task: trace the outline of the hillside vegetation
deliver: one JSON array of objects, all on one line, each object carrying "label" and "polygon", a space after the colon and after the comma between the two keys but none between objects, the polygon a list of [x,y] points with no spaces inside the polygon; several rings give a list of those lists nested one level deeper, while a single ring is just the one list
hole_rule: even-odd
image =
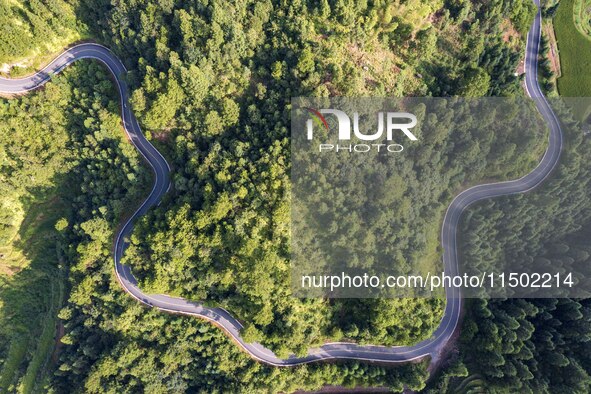
[{"label": "hillside vegetation", "polygon": [[[147,291],[168,293],[227,307],[247,325],[246,339],[263,341],[284,356],[293,351],[302,354],[310,345],[342,338],[375,343],[414,343],[429,336],[437,325],[442,303],[431,300],[353,300],[330,303],[319,299],[298,300],[289,296],[289,99],[295,95],[451,95],[521,94],[518,79],[513,76],[522,43],[490,38],[509,20],[522,32],[526,31],[532,8],[510,9],[499,3],[475,6],[466,1],[452,7],[438,9],[412,2],[399,15],[389,3],[362,4],[339,2],[310,6],[302,2],[220,3],[155,7],[145,11],[130,5],[125,10],[96,8],[92,19],[110,21],[99,26],[101,34],[129,63],[129,68],[136,70],[131,79],[135,86],[132,103],[147,131],[172,142],[161,146],[175,167],[171,198],[141,222],[134,235],[127,260]],[[431,190],[425,199],[438,219],[455,188],[465,181],[468,164],[495,143],[489,140],[477,143],[468,136],[455,147],[466,154],[457,164],[459,170],[443,195]],[[430,255],[425,265],[436,267],[441,263],[436,249],[439,219],[417,220],[413,233],[398,232],[401,239],[410,239],[408,249],[415,248],[410,265]],[[508,160],[500,176],[523,174],[537,158],[543,139],[525,138],[514,152],[532,152],[527,163],[492,154],[491,161]],[[423,158],[435,151],[443,153],[432,165],[441,169],[454,153],[444,139],[424,142]],[[385,64],[370,53],[387,53]],[[138,19],[124,23],[123,12]],[[474,182],[482,173],[474,171]]]},{"label": "hillside vegetation", "polygon": [[49,1],[33,0],[0,0],[0,72],[16,76],[32,72],[37,68],[48,61],[58,52],[72,43],[85,37],[85,29],[76,16],[78,0],[53,0]]},{"label": "hillside vegetation", "polygon": [[[311,3],[299,1],[213,1],[201,2],[150,1],[146,3],[94,1],[71,4],[79,24],[88,26],[93,37],[113,48],[131,70],[132,104],[148,136],[157,144],[173,165],[173,189],[161,204],[137,225],[127,259],[147,289],[228,306],[247,326],[243,334],[247,340],[261,339],[282,356],[294,351],[301,354],[313,343],[343,338],[376,343],[414,343],[431,335],[443,307],[441,300],[410,299],[329,301],[321,299],[295,299],[289,294],[289,105],[291,96],[452,95],[522,95],[518,79],[515,74],[534,7],[513,6],[501,1],[481,3],[454,1],[360,2],[340,0]],[[114,230],[150,181],[133,147],[123,141],[118,121],[117,95],[104,70],[91,63],[81,63],[55,79],[40,93],[4,102],[6,122],[13,122],[12,134],[34,132],[39,126],[28,126],[28,121],[46,125],[63,138],[48,139],[38,155],[27,152],[27,142],[3,141],[4,146],[13,146],[13,157],[38,156],[54,151],[63,156],[46,186],[54,192],[39,197],[45,201],[55,194],[70,207],[48,230],[63,246],[69,295],[58,316],[65,326],[60,351],[53,361],[55,374],[41,383],[58,392],[164,392],[221,391],[225,392],[290,391],[300,388],[316,389],[324,384],[383,385],[398,391],[423,388],[428,373],[424,362],[392,368],[354,363],[320,364],[277,370],[248,359],[218,328],[193,318],[168,315],[144,308],[121,290],[113,274],[111,252]],[[510,134],[499,133],[496,140],[475,140],[472,135],[459,135],[456,147],[442,135],[425,142],[424,149],[414,157],[428,170],[454,165],[453,177],[447,190],[424,190],[430,214],[418,221],[415,263],[422,257],[430,267],[439,265],[437,238],[442,210],[463,183],[479,181],[488,165],[499,178],[527,172],[542,149],[543,140],[530,133],[516,142]],[[15,373],[4,381],[15,392],[33,361],[22,353],[10,367]],[[20,228],[20,219],[30,208],[25,206],[4,218],[9,227]],[[29,169],[16,158],[7,171],[7,179]],[[52,114],[29,120],[33,101]],[[493,146],[495,142],[513,145],[506,157]],[[510,25],[515,33],[507,39],[499,32]],[[1,355],[7,361],[8,346]],[[477,158],[490,153],[488,161]],[[412,195],[400,202],[408,205]]]}]

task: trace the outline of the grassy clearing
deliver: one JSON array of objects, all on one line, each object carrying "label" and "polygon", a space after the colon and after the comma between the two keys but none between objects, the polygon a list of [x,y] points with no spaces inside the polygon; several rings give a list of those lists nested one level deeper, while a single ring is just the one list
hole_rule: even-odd
[{"label": "grassy clearing", "polygon": [[15,336],[10,342],[9,349],[0,374],[0,389],[4,392],[8,391],[22,361],[26,355],[28,340],[25,336]]},{"label": "grassy clearing", "polygon": [[57,315],[64,297],[64,279],[59,260],[60,238],[54,227],[56,221],[63,215],[67,208],[63,202],[57,198],[43,198],[44,203],[33,203],[28,206],[21,224],[7,245],[3,245],[4,256],[0,261],[0,266],[11,267],[0,275],[0,337],[5,342],[4,357],[0,345],[0,392],[11,392],[28,393],[39,392],[38,381],[44,374],[42,372],[47,365],[55,342]]},{"label": "grassy clearing", "polygon": [[[576,0],[561,0],[554,21],[555,31],[559,49],[562,75],[557,81],[558,90],[561,96],[570,97],[591,97],[591,59],[591,40],[589,40],[575,28],[573,14],[573,7]],[[577,109],[576,117],[581,120],[585,119],[590,115],[591,108],[581,107]]]}]

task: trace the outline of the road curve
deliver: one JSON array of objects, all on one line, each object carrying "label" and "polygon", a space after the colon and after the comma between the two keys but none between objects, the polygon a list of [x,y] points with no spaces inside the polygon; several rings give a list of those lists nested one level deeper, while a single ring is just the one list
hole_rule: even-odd
[{"label": "road curve", "polygon": [[[331,343],[312,349],[303,357],[291,356],[285,359],[278,358],[273,352],[257,343],[245,343],[239,335],[242,325],[225,310],[220,308],[209,308],[183,299],[162,295],[145,294],[140,289],[129,267],[121,264],[121,259],[128,245],[127,240],[131,234],[134,222],[151,208],[157,205],[170,186],[170,167],[164,158],[145,138],[129,104],[129,90],[124,77],[127,71],[121,61],[107,48],[97,44],[85,43],[71,48],[61,54],[44,69],[32,76],[19,79],[0,78],[0,94],[22,94],[41,86],[57,73],[76,60],[90,58],[102,62],[111,72],[117,84],[120,96],[122,119],[124,129],[131,142],[143,156],[155,174],[153,187],[148,197],[117,233],[114,249],[115,271],[122,287],[141,303],[169,312],[197,316],[208,320],[220,327],[246,352],[254,359],[275,366],[292,366],[316,361],[334,359],[351,359],[390,363],[405,362],[437,354],[453,333],[459,321],[462,302],[460,290],[456,288],[446,288],[446,306],[442,320],[432,337],[413,346],[391,347],[345,343]],[[441,232],[441,240],[444,251],[443,259],[445,274],[450,275],[459,275],[457,247],[457,230],[462,213],[468,206],[480,200],[498,196],[527,192],[540,184],[551,172],[558,162],[562,145],[562,132],[558,121],[540,89],[537,79],[537,57],[540,39],[541,14],[539,10],[527,38],[525,67],[526,73],[525,83],[528,95],[534,99],[538,109],[550,127],[548,148],[537,167],[530,173],[517,180],[479,185],[463,191],[452,201],[445,215]]]}]

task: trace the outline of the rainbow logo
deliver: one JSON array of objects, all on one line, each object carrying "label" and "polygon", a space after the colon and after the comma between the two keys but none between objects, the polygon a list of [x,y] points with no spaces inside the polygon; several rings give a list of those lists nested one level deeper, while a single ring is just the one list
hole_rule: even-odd
[{"label": "rainbow logo", "polygon": [[322,125],[326,128],[327,132],[329,128],[326,120],[323,116],[319,111],[312,108],[307,107],[303,107],[312,115],[312,119],[314,123],[318,126],[322,126]]}]

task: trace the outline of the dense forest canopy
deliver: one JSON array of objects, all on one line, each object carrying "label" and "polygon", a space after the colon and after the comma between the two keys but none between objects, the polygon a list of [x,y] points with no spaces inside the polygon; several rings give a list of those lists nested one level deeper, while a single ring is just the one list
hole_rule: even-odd
[{"label": "dense forest canopy", "polygon": [[[303,352],[311,344],[341,337],[390,344],[415,342],[426,337],[436,327],[441,303],[423,300],[343,301],[330,305],[320,300],[298,300],[289,297],[288,227],[289,197],[289,99],[295,95],[375,95],[520,94],[518,79],[513,76],[523,43],[518,36],[513,40],[493,39],[478,30],[491,33],[516,19],[515,10],[501,3],[475,7],[467,3],[458,5],[457,15],[437,4],[410,2],[398,8],[382,2],[372,3],[343,2],[314,6],[301,2],[280,3],[214,2],[205,4],[173,4],[141,10],[131,3],[123,9],[95,9],[98,32],[127,59],[138,59],[128,65],[135,71],[130,80],[136,85],[132,102],[144,127],[152,134],[175,142],[161,145],[174,165],[174,196],[138,225],[127,260],[147,291],[168,293],[227,307],[248,325],[248,339],[259,339],[283,355],[290,351]],[[528,163],[510,160],[516,167],[503,169],[499,176],[524,173],[540,152],[534,138],[522,141],[519,150],[531,152]],[[423,231],[426,265],[437,264],[437,222]],[[434,193],[426,199],[440,216],[446,201],[451,200],[451,189],[464,180],[460,170],[445,196]],[[333,311],[360,310],[354,319],[332,318]],[[531,8],[525,7],[518,14],[531,15]],[[422,153],[426,158],[435,146],[429,146]],[[421,327],[410,332],[405,328],[417,324]],[[432,164],[443,166],[443,159]]]},{"label": "dense forest canopy", "polygon": [[[300,388],[314,388],[326,383],[356,386],[369,382],[402,390],[403,386],[421,388],[427,376],[426,363],[415,364],[393,369],[355,363],[310,365],[289,369],[277,369],[259,364],[240,351],[218,328],[193,318],[169,315],[144,308],[121,290],[114,274],[111,254],[113,230],[123,210],[135,206],[149,184],[148,173],[140,164],[139,154],[124,139],[119,126],[116,92],[103,67],[93,63],[82,62],[70,68],[40,92],[18,99],[2,100],[1,112],[5,163],[1,172],[11,176],[3,178],[2,186],[12,193],[19,191],[18,206],[28,211],[38,209],[38,215],[32,218],[45,228],[32,228],[26,221],[18,228],[4,227],[4,231],[34,232],[36,248],[20,244],[14,247],[27,253],[28,266],[9,276],[2,276],[0,328],[0,383],[7,392],[71,392],[75,389],[86,392],[122,391],[173,392],[191,391],[207,387],[208,391],[250,392],[265,389],[288,392]],[[54,341],[52,337],[56,314],[65,325],[58,360],[50,356]],[[59,310],[63,300],[52,288],[62,281],[66,262],[69,270],[69,292],[67,305]],[[40,304],[40,299],[46,297],[48,283],[52,289],[49,299]],[[10,145],[8,136],[22,143],[19,148]],[[47,100],[54,100],[58,105],[46,106]],[[33,184],[22,179],[36,179]]]},{"label": "dense forest canopy", "polygon": [[[146,133],[173,165],[173,188],[161,205],[138,223],[127,258],[146,289],[226,306],[245,323],[244,339],[262,341],[281,354],[302,353],[311,345],[329,339],[352,339],[363,343],[404,344],[427,338],[437,325],[442,301],[413,299],[329,301],[289,297],[289,105],[293,96],[522,96],[516,72],[534,9],[533,4],[501,1],[332,1],[172,1],[64,1],[76,16],[74,27],[113,49],[128,66],[133,106]],[[54,196],[64,204],[52,204],[53,214],[45,216],[45,260],[32,264],[2,273],[0,364],[3,389],[43,387],[55,392],[125,392],[208,391],[231,392],[290,391],[327,384],[388,386],[396,391],[423,388],[428,374],[425,362],[392,368],[357,363],[318,364],[289,369],[273,369],[249,359],[217,328],[193,318],[168,315],[143,308],[121,290],[114,276],[110,254],[113,231],[150,185],[149,174],[132,147],[122,139],[115,88],[102,67],[83,61],[52,80],[44,90],[19,99],[1,100],[2,135],[0,141],[2,204],[0,240],[10,244],[14,232],[25,229],[24,214]],[[544,377],[553,366],[562,366],[564,375],[583,376],[589,362],[577,352],[584,348],[569,330],[555,327],[562,321],[577,321],[584,332],[588,307],[584,301],[523,302],[514,300],[471,303],[463,347],[488,346],[483,338],[490,334],[504,351],[502,359],[493,360],[491,371],[478,365],[488,358],[464,359],[451,374],[462,375],[468,370],[489,377],[513,376],[507,386],[516,391],[530,384],[515,382],[525,376]],[[543,150],[543,141],[533,138],[513,142],[514,134],[490,136],[517,145],[510,157],[495,157],[492,140],[478,147],[468,135],[456,136],[467,151],[448,188],[426,195],[430,211],[437,217],[460,187],[486,176],[507,177],[527,172]],[[43,349],[44,323],[51,333],[60,293],[33,320],[30,313],[35,298],[15,309],[10,301],[28,291],[33,269],[40,295],[47,277],[68,276],[66,301],[58,314],[65,332],[56,355],[46,350],[40,360],[26,353],[27,346]],[[443,136],[416,154],[433,173],[445,163],[431,152],[446,145],[450,158],[457,146]],[[438,219],[423,229],[424,256],[428,264],[438,264]],[[564,350],[562,358],[542,363],[557,346]],[[481,151],[494,153],[485,164],[474,160]],[[547,236],[538,238],[539,245],[562,241]],[[580,258],[586,248],[573,245],[573,258]],[[584,210],[572,207],[580,223],[586,218]],[[510,219],[524,222],[527,209]],[[563,383],[548,382],[549,387],[576,387]],[[540,246],[539,258],[554,259]],[[485,216],[484,208],[479,206],[472,217]],[[466,255],[479,253],[466,244]],[[47,365],[48,375],[36,365]],[[11,328],[19,322],[18,336]],[[39,2],[22,2],[32,8]]]},{"label": "dense forest canopy", "polygon": [[[292,282],[298,294],[313,296],[297,282],[302,275],[337,275],[342,271],[351,276],[367,273],[383,278],[389,275],[438,275],[441,269],[438,251],[429,248],[439,243],[440,222],[455,190],[479,182],[482,178],[497,179],[516,178],[533,168],[541,156],[541,142],[547,139],[547,127],[531,100],[512,98],[411,98],[382,100],[374,98],[324,100],[301,99],[293,103],[293,107],[338,108],[346,113],[357,113],[362,127],[375,126],[375,115],[392,109],[407,111],[418,120],[412,131],[417,141],[408,140],[399,129],[389,142],[385,133],[376,141],[361,141],[354,135],[348,140],[339,140],[335,132],[315,129],[315,139],[336,146],[369,146],[399,142],[405,147],[402,151],[393,154],[373,148],[367,152],[322,151],[303,134],[308,114],[292,115],[291,160],[291,246]],[[332,293],[333,297],[352,298],[413,295],[413,289],[342,288]],[[317,289],[316,296],[324,295],[323,289]],[[513,132],[517,123],[521,132]]]}]

